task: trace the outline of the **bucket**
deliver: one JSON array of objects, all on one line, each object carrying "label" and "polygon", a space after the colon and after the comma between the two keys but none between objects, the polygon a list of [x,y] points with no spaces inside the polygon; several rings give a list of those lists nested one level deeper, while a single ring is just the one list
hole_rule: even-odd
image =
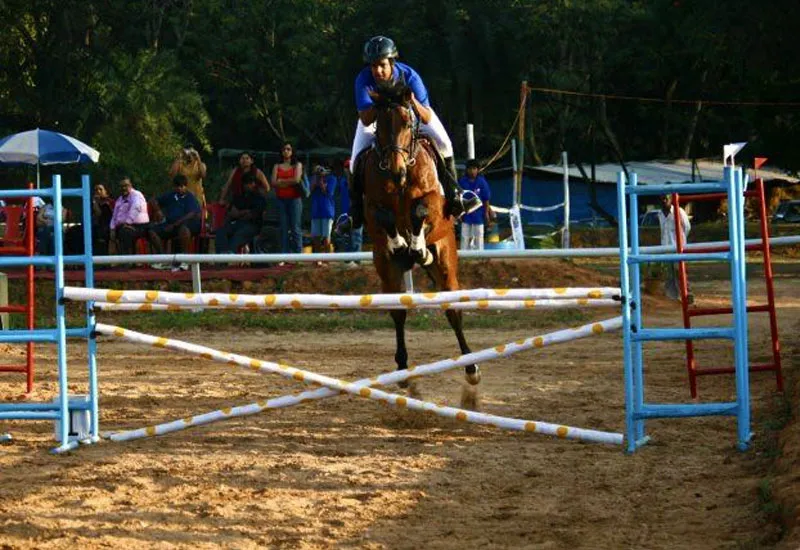
[{"label": "bucket", "polygon": [[498,224],[494,223],[486,232],[485,239],[485,243],[500,243],[500,236]]},{"label": "bucket", "polygon": [[[70,395],[68,399],[69,417],[69,422],[68,437],[69,441],[78,441],[86,439],[90,436],[91,429],[90,412],[87,408],[76,408],[81,405],[86,405],[89,401],[89,396],[85,395]],[[61,423],[60,419],[55,419],[54,434],[57,441],[60,437]],[[59,401],[59,397],[53,398],[53,403],[57,404]]]}]

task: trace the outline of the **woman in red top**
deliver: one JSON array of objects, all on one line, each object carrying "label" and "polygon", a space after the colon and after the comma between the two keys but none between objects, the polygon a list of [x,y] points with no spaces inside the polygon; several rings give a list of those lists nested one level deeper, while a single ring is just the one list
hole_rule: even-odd
[{"label": "woman in red top", "polygon": [[281,149],[282,162],[273,166],[271,180],[277,196],[280,222],[281,248],[282,253],[302,253],[301,221],[302,213],[302,196],[301,185],[303,170],[302,164],[294,157],[292,145],[286,142]]},{"label": "woman in red top", "polygon": [[265,195],[270,191],[270,186],[264,173],[254,165],[253,156],[248,152],[242,152],[239,157],[238,161],[238,165],[231,173],[220,194],[219,203],[226,205],[238,196],[244,193],[244,189],[241,181],[244,173],[251,172],[255,176],[258,190],[261,194]]}]

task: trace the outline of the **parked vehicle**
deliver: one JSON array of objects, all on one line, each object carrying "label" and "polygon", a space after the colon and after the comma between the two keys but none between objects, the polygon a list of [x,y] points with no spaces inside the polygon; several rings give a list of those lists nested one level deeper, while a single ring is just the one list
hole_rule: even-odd
[{"label": "parked vehicle", "polygon": [[800,200],[787,200],[780,203],[772,218],[772,223],[800,223]]},{"label": "parked vehicle", "polygon": [[639,223],[640,227],[658,227],[660,226],[658,214],[658,210],[654,209],[646,212],[642,215],[640,217]]}]

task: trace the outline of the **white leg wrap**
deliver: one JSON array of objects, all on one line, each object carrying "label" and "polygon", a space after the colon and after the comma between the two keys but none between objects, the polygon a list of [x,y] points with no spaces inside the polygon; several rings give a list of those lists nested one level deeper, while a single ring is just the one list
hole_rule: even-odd
[{"label": "white leg wrap", "polygon": [[388,245],[390,253],[394,253],[396,250],[408,248],[408,245],[404,238],[398,234],[395,238],[387,238],[388,241]]},{"label": "white leg wrap", "polygon": [[425,239],[422,232],[418,235],[413,235],[411,238],[411,249],[419,253],[423,259],[423,265],[427,266],[431,264],[433,260],[433,256],[429,250],[427,249]]}]

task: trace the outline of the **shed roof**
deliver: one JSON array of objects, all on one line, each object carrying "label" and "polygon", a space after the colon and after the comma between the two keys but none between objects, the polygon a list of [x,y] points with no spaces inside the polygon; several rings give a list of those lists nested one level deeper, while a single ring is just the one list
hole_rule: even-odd
[{"label": "shed roof", "polygon": [[[693,167],[691,159],[669,160],[635,161],[626,163],[627,171],[636,173],[640,184],[657,184],[682,183],[696,181],[721,181],[723,177],[723,166],[722,162],[710,160],[697,160],[695,166],[694,179],[692,171]],[[621,168],[620,164],[606,163],[595,166],[595,178],[598,183],[615,183]],[[762,168],[757,171],[757,175],[766,181],[775,180],[782,180],[793,184],[800,183],[800,179],[791,176],[777,168]],[[556,176],[562,176],[564,167],[558,164],[526,168],[531,170]],[[571,178],[581,179],[581,174],[575,165],[569,165],[569,174]],[[755,171],[750,167],[747,172],[753,177]],[[584,164],[584,169],[589,172],[590,167]]]}]

